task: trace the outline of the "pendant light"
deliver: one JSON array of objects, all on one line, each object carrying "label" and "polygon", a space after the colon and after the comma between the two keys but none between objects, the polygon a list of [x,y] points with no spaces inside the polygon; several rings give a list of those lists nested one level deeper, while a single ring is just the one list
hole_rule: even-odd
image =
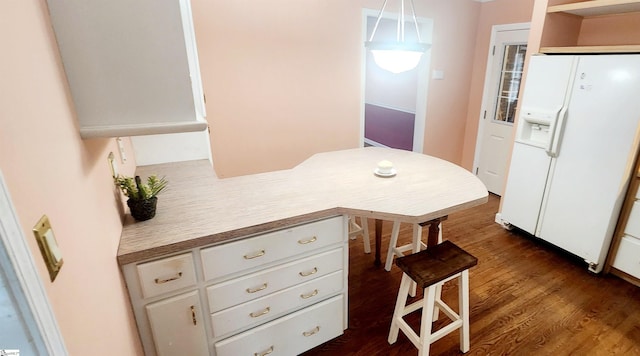
[{"label": "pendant light", "polygon": [[424,52],[430,48],[430,44],[421,43],[421,40],[413,0],[409,0],[411,7],[412,16],[417,36],[417,42],[409,43],[405,42],[405,0],[400,0],[400,11],[398,17],[396,42],[375,41],[374,37],[384,13],[388,0],[385,0],[378,16],[376,22],[369,40],[365,42],[365,47],[371,51],[375,62],[381,68],[394,73],[400,73],[414,69],[418,64]]}]

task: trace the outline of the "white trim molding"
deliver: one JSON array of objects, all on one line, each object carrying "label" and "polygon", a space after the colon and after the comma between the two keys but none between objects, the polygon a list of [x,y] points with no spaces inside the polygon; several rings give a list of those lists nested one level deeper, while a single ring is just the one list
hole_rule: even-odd
[{"label": "white trim molding", "polygon": [[9,269],[13,271],[17,280],[16,287],[20,289],[26,303],[23,303],[24,307],[29,309],[33,318],[33,322],[27,322],[31,332],[40,334],[43,345],[39,344],[35,346],[46,350],[40,350],[48,355],[59,356],[64,356],[68,355],[63,339],[40,278],[37,271],[32,255],[26,243],[25,237],[21,228],[7,188],[1,172],[0,173],[0,255],[8,259],[2,261],[2,269]]}]

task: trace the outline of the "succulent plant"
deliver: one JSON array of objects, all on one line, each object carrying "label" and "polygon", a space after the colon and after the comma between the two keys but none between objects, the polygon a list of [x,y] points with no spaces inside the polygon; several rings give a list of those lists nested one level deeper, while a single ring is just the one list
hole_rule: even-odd
[{"label": "succulent plant", "polygon": [[159,178],[155,174],[148,177],[145,183],[142,182],[140,176],[130,177],[119,175],[114,178],[116,186],[129,198],[135,200],[142,200],[149,199],[156,196],[166,188],[168,182],[165,177]]}]

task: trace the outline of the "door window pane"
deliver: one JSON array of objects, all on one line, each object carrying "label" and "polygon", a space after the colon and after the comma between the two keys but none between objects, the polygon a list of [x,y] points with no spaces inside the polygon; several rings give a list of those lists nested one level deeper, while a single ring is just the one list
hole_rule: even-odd
[{"label": "door window pane", "polygon": [[504,47],[500,84],[498,92],[495,114],[494,120],[513,124],[518,101],[518,94],[520,87],[527,44],[511,44]]}]

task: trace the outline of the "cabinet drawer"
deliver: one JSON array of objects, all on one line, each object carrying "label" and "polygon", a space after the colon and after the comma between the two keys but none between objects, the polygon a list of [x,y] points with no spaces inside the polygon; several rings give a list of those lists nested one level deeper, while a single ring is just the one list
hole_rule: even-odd
[{"label": "cabinet drawer", "polygon": [[640,238],[640,201],[635,201],[631,211],[628,218],[627,224],[625,228],[625,234]]},{"label": "cabinet drawer", "polygon": [[320,277],[339,270],[343,269],[343,247],[331,251],[282,265],[215,285],[207,288],[210,311],[214,312],[258,298],[308,280]]},{"label": "cabinet drawer", "polygon": [[614,260],[612,266],[639,279],[640,277],[640,240],[632,237],[624,235],[621,241]]},{"label": "cabinet drawer", "polygon": [[137,270],[144,299],[168,292],[195,285],[196,279],[192,253],[189,253],[141,264],[137,266]]},{"label": "cabinet drawer", "polygon": [[344,277],[342,271],[338,271],[326,276],[309,281],[243,304],[217,312],[211,315],[214,337],[220,337],[242,328],[271,320],[306,305],[310,305],[342,290]]},{"label": "cabinet drawer", "polygon": [[343,296],[340,295],[295,313],[290,314],[281,318],[219,342],[215,344],[216,356],[256,355],[295,355],[310,349],[343,333]]},{"label": "cabinet drawer", "polygon": [[208,248],[201,251],[205,281],[215,279],[229,274],[238,272],[299,254],[312,251],[322,247],[343,241],[344,217],[336,217],[328,219],[269,233],[239,241]]}]

